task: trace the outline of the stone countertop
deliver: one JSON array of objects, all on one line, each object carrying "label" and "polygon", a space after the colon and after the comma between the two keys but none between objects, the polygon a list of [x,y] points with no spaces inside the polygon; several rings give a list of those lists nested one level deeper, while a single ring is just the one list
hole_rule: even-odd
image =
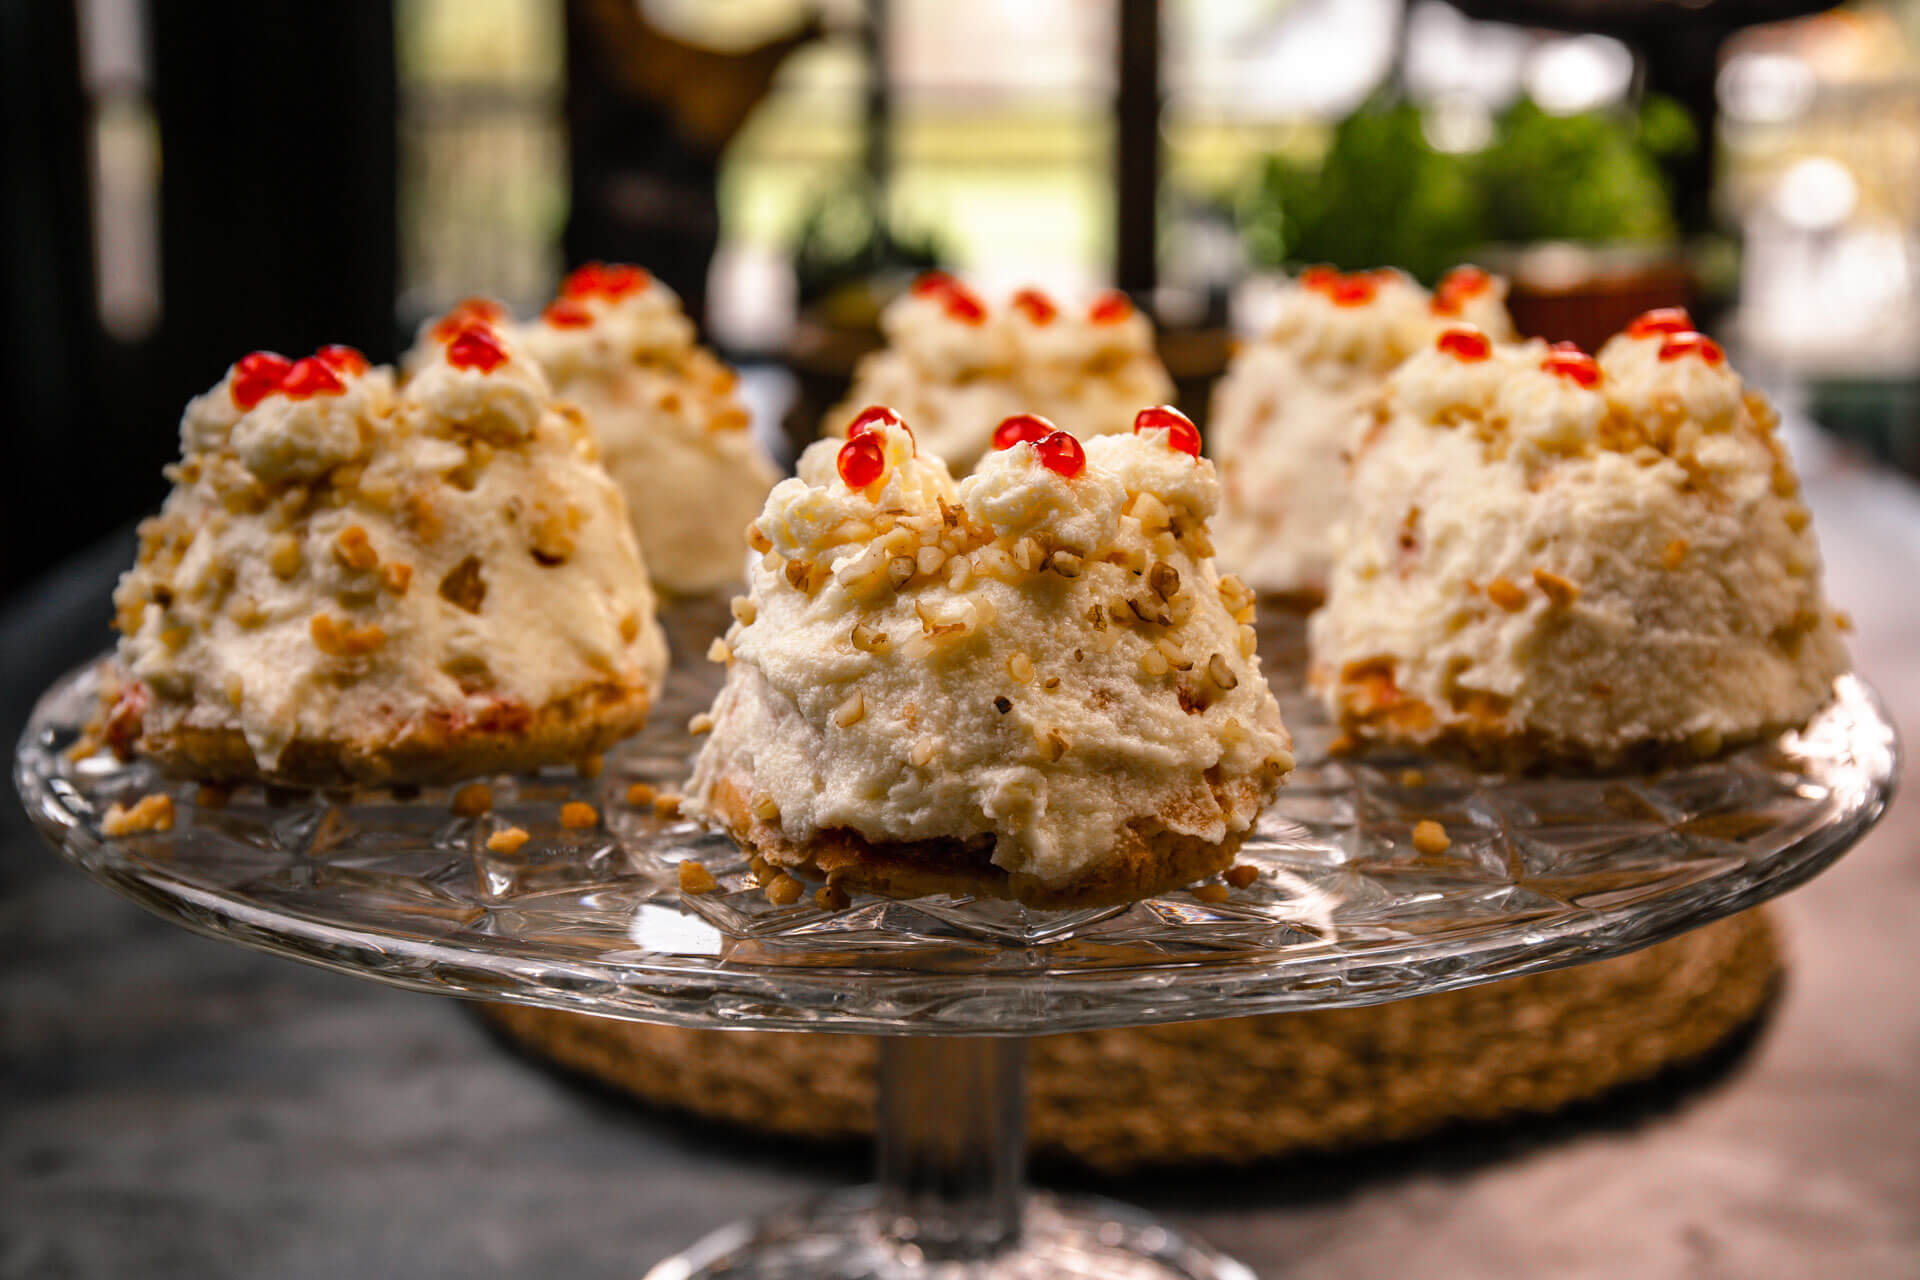
[{"label": "stone countertop", "polygon": [[[187,934],[91,884],[39,844],[9,794],[0,814],[0,1277],[629,1277],[723,1221],[866,1176],[861,1152],[763,1143],[667,1117],[562,1079],[504,1049],[464,1005],[341,977]],[[1248,1172],[1084,1185],[1156,1210],[1266,1274],[1325,1280],[1417,1274],[1431,1280],[1477,1277],[1912,1277],[1920,1274],[1920,961],[1920,845],[1902,807],[1836,869],[1780,903],[1791,973],[1778,1007],[1749,1045],[1716,1065],[1547,1123],[1504,1127],[1343,1160],[1304,1160]],[[1920,742],[1920,490],[1794,433],[1824,543],[1834,601],[1854,613],[1858,665],[1889,700],[1908,744]],[[106,644],[107,591],[132,549],[125,537],[87,553],[0,614],[0,731],[11,745],[30,698],[56,674]]]}]

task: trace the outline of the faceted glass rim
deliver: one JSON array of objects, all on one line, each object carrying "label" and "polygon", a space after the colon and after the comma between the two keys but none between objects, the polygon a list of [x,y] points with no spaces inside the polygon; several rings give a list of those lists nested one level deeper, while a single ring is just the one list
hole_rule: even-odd
[{"label": "faceted glass rim", "polygon": [[[1250,894],[1215,903],[1184,891],[1122,909],[1039,914],[1002,903],[857,901],[846,909],[764,907],[750,890],[692,899],[678,893],[675,862],[697,856],[737,887],[747,873],[731,840],[681,825],[609,834],[595,848],[619,866],[607,892],[581,882],[573,915],[599,944],[542,927],[511,884],[466,927],[434,934],[407,908],[300,889],[302,868],[327,867],[325,859],[264,843],[255,851],[273,875],[229,885],[197,873],[215,845],[194,826],[155,838],[107,839],[89,795],[157,777],[144,765],[106,764],[84,775],[63,753],[97,703],[96,662],[60,678],[39,701],[16,750],[14,781],[30,818],[66,859],[120,894],[196,932],[397,987],[686,1027],[958,1035],[1025,1035],[1381,1003],[1616,956],[1756,905],[1817,875],[1866,833],[1891,803],[1900,754],[1894,728],[1877,694],[1855,675],[1839,678],[1831,703],[1805,728],[1703,765],[1701,784],[1766,782],[1771,807],[1714,810],[1711,822],[1623,823],[1616,811],[1555,808],[1607,784],[1605,779],[1512,779],[1447,772],[1446,805],[1506,812],[1522,794],[1530,808],[1485,828],[1503,849],[1436,869],[1398,844],[1419,803],[1397,813],[1390,774],[1301,752],[1303,785],[1284,789],[1241,853],[1262,877]],[[1607,892],[1607,841],[1632,840],[1643,825],[1651,837],[1634,849],[1631,888]],[[702,680],[675,671],[662,704],[700,701]],[[342,807],[373,840],[392,806]],[[1594,873],[1569,879],[1562,856]],[[386,832],[403,853],[427,849]],[[1626,788],[1658,775],[1623,775]]]}]

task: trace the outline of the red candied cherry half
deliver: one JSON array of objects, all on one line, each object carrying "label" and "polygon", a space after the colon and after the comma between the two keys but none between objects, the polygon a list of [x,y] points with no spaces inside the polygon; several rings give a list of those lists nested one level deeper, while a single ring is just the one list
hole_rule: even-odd
[{"label": "red candied cherry half", "polygon": [[851,490],[863,490],[881,477],[886,467],[885,453],[879,440],[868,434],[848,439],[838,452],[836,466],[843,481]]},{"label": "red candied cherry half", "polygon": [[958,281],[949,273],[938,270],[928,270],[917,276],[910,287],[910,293],[917,297],[931,297],[947,293],[958,286]]},{"label": "red candied cherry half", "polygon": [[1345,307],[1363,306],[1373,301],[1377,294],[1380,280],[1371,274],[1340,276],[1322,291],[1335,305]]},{"label": "red candied cherry half", "polygon": [[1657,335],[1669,335],[1692,332],[1694,326],[1687,309],[1678,307],[1651,309],[1629,323],[1625,331],[1628,336],[1634,338],[1645,338]]},{"label": "red candied cherry half", "polygon": [[1476,266],[1467,265],[1453,268],[1441,279],[1432,299],[1431,308],[1437,315],[1460,315],[1466,302],[1487,292],[1492,287],[1493,279],[1490,274]]},{"label": "red candied cherry half", "polygon": [[983,302],[970,290],[957,282],[953,282],[941,297],[947,317],[972,325],[980,324],[987,318],[987,311]]},{"label": "red candied cherry half", "polygon": [[1553,345],[1541,366],[1543,370],[1571,381],[1584,388],[1591,388],[1597,385],[1601,377],[1601,372],[1593,357],[1571,342],[1560,342]]},{"label": "red candied cherry half", "polygon": [[888,406],[874,405],[862,410],[849,424],[847,434],[849,439],[855,439],[878,431],[886,426],[895,426],[905,431],[913,443],[917,457],[917,441],[911,429],[898,412]]},{"label": "red candied cherry half", "polygon": [[1301,286],[1312,291],[1325,292],[1343,278],[1341,273],[1334,267],[1322,264],[1309,267],[1302,272],[1298,279]]},{"label": "red candied cherry half", "polygon": [[561,286],[561,296],[568,298],[599,296],[615,300],[650,287],[652,274],[642,268],[628,264],[610,264],[594,261],[582,265],[566,277]]},{"label": "red candied cherry half", "polygon": [[1058,308],[1045,292],[1032,288],[1023,288],[1012,295],[1010,301],[1012,306],[1021,312],[1032,325],[1039,326],[1050,324],[1058,315]]},{"label": "red candied cherry half", "polygon": [[1201,438],[1196,426],[1187,416],[1171,406],[1163,405],[1143,409],[1135,417],[1132,429],[1136,435],[1149,430],[1162,429],[1167,430],[1169,447],[1197,458],[1201,451]]},{"label": "red candied cherry half", "polygon": [[315,352],[315,357],[332,369],[347,376],[358,376],[366,373],[370,365],[364,354],[354,347],[341,344],[329,344],[321,347]]},{"label": "red candied cherry half", "polygon": [[1034,446],[1042,465],[1062,477],[1071,479],[1082,471],[1085,465],[1085,454],[1080,442],[1066,431],[1054,430]]},{"label": "red candied cherry half", "polygon": [[1133,314],[1134,306],[1126,294],[1118,290],[1107,290],[1094,299],[1088,310],[1088,319],[1095,324],[1114,324],[1124,321]]},{"label": "red candied cherry half", "polygon": [[472,323],[458,331],[447,346],[447,362],[455,368],[478,370],[483,373],[490,373],[508,361],[508,352],[496,334],[484,324]]},{"label": "red candied cherry half", "polygon": [[1689,355],[1696,355],[1708,365],[1720,365],[1726,360],[1724,350],[1716,341],[1703,334],[1689,330],[1673,334],[1665,339],[1658,354],[1661,361],[1666,362],[1674,361]]},{"label": "red candied cherry half", "polygon": [[317,357],[308,357],[295,362],[288,370],[280,383],[279,390],[292,399],[303,399],[317,395],[337,394],[344,391],[344,384],[334,369]]},{"label": "red candied cherry half", "polygon": [[292,367],[292,362],[284,356],[268,351],[255,351],[236,362],[230,374],[229,388],[231,397],[236,407],[244,411],[253,409],[263,398],[280,389],[281,382]]},{"label": "red candied cherry half", "polygon": [[1055,431],[1054,423],[1043,417],[1033,414],[1017,414],[1004,419],[995,430],[992,437],[992,448],[997,451],[1009,449],[1020,443],[1027,443],[1037,445]]},{"label": "red candied cherry half", "polygon": [[547,324],[557,328],[582,328],[591,326],[594,322],[593,314],[577,300],[563,297],[548,304],[543,310],[542,315]]},{"label": "red candied cherry half", "polygon": [[442,342],[450,341],[460,330],[475,322],[487,324],[499,324],[506,319],[506,310],[498,303],[486,298],[471,297],[458,303],[436,322],[431,331],[434,338]]},{"label": "red candied cherry half", "polygon": [[1492,344],[1485,334],[1470,328],[1455,328],[1444,331],[1436,341],[1437,348],[1464,363],[1475,363],[1491,358]]}]

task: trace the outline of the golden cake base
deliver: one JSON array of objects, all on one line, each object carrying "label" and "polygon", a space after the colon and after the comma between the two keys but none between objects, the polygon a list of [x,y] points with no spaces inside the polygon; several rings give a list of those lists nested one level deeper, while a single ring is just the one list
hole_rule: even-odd
[{"label": "golden cake base", "polygon": [[[1116,1175],[1151,1166],[1248,1162],[1312,1150],[1348,1149],[1425,1136],[1453,1125],[1545,1115],[1700,1058],[1748,1025],[1762,1011],[1782,972],[1774,931],[1764,911],[1754,910],[1612,960],[1376,1006],[1059,1035],[1031,1041],[1029,1134],[1034,1157]],[[845,1035],[679,1029],[518,1006],[486,1005],[485,1016],[527,1051],[659,1106],[782,1137],[845,1141],[872,1133],[876,1050],[871,1038]]]}]

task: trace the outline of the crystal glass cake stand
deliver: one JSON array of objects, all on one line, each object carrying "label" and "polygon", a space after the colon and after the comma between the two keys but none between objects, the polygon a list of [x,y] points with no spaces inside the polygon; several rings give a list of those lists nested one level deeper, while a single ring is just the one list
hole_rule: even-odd
[{"label": "crystal glass cake stand", "polygon": [[[610,757],[597,780],[566,772],[493,780],[490,813],[456,817],[444,788],[409,794],[205,794],[104,756],[71,760],[67,751],[98,704],[93,669],[74,671],[44,695],[18,748],[14,777],[29,814],[67,859],[125,896],[198,932],[402,987],[686,1026],[880,1033],[882,1040],[877,1186],[723,1229],[647,1273],[653,1277],[1250,1277],[1248,1269],[1122,1205],[1033,1194],[1022,1187],[1024,1037],[1042,1033],[1374,1003],[1613,956],[1751,906],[1815,875],[1861,836],[1888,805],[1898,760],[1894,731],[1874,694],[1850,676],[1811,726],[1706,764],[1653,774],[1571,780],[1501,779],[1415,758],[1330,761],[1331,730],[1293,683],[1288,635],[1268,643],[1301,764],[1242,852],[1259,876],[1247,889],[1182,891],[1122,908],[1043,913],[987,901],[857,899],[841,909],[769,903],[731,842],[626,800],[629,783],[677,784],[693,744],[682,726],[712,696],[716,672],[676,668],[650,729]],[[99,830],[107,807],[164,789],[176,802],[173,829],[109,840]],[[683,898],[676,864],[699,858],[719,882],[715,892]],[[1451,843],[1439,853],[1416,850],[1410,831],[1423,818],[1443,823]],[[533,836],[511,856],[488,851],[486,837],[511,824]],[[561,824],[561,803],[586,799],[599,819],[586,829]]]}]

